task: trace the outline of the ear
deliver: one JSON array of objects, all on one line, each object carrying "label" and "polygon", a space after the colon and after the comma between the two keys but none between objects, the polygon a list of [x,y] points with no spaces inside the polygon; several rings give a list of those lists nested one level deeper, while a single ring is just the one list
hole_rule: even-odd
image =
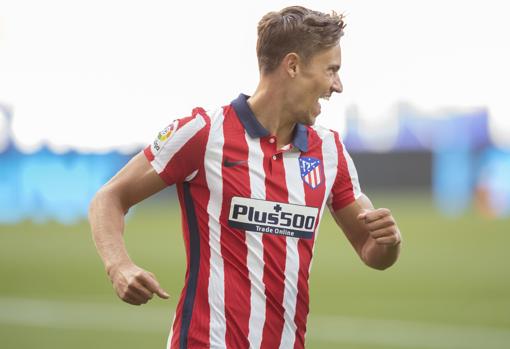
[{"label": "ear", "polygon": [[290,77],[293,78],[298,74],[299,70],[300,58],[298,54],[293,52],[292,52],[290,53],[289,53],[283,58],[282,63],[284,67],[285,70]]}]

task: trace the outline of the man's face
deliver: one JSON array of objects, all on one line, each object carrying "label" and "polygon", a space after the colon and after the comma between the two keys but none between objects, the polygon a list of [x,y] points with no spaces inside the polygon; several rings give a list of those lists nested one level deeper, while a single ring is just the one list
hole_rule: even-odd
[{"label": "man's face", "polygon": [[321,108],[319,101],[320,97],[328,99],[334,92],[341,93],[343,88],[338,74],[341,64],[341,52],[340,45],[336,46],[322,51],[312,56],[306,64],[301,63],[298,68],[298,72],[292,82],[291,93],[291,107],[294,115],[296,115],[296,121],[308,125],[313,125],[317,116],[320,114]]}]

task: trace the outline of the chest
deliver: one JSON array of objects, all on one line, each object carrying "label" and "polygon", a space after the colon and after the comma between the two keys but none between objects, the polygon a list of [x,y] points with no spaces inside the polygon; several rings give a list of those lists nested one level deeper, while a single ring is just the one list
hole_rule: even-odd
[{"label": "chest", "polygon": [[257,144],[248,144],[242,147],[227,142],[222,148],[215,148],[215,154],[206,159],[206,166],[214,175],[214,182],[221,186],[223,201],[230,202],[233,197],[247,198],[309,206],[319,208],[323,203],[327,192],[327,174],[321,152],[314,150],[307,152],[301,152],[296,149],[278,149],[269,142],[266,146],[257,140]]}]

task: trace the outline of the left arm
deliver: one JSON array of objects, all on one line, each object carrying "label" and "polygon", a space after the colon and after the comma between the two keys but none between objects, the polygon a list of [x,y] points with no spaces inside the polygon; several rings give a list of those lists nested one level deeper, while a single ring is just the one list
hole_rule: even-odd
[{"label": "left arm", "polygon": [[365,264],[375,269],[383,270],[394,264],[398,258],[400,251],[401,235],[395,220],[389,209],[383,208],[375,209],[368,197],[362,194],[359,198],[347,206],[336,211],[331,210],[333,217]]}]

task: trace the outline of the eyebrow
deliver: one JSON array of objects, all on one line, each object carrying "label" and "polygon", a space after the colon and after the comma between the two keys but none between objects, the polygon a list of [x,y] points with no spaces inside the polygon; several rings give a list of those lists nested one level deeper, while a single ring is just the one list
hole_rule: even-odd
[{"label": "eyebrow", "polygon": [[332,69],[336,72],[338,72],[340,69],[340,65],[335,65],[337,64],[328,66],[328,69]]}]

